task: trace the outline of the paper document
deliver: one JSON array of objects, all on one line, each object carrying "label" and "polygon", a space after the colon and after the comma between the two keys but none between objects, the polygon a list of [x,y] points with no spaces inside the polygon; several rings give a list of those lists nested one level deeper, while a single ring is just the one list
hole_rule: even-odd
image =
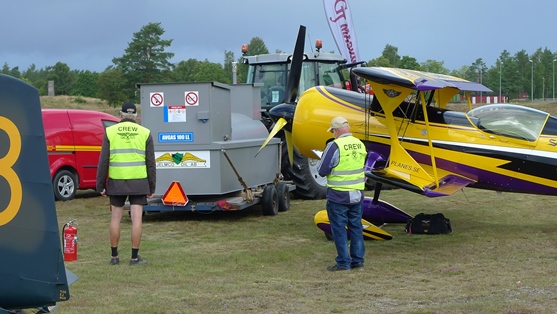
[{"label": "paper document", "polygon": [[320,159],[321,159],[323,152],[318,150],[312,150],[313,153]]}]

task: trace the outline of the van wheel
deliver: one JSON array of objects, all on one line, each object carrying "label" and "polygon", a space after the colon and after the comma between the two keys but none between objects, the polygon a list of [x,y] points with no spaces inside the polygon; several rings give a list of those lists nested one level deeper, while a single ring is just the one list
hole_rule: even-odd
[{"label": "van wheel", "polygon": [[56,173],[53,180],[53,186],[55,198],[58,200],[64,201],[73,199],[76,196],[77,188],[76,176],[71,172],[67,170],[61,170]]}]

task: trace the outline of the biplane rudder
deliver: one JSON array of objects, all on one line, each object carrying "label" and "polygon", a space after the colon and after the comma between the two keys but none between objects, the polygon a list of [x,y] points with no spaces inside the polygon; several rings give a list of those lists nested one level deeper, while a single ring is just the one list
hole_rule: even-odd
[{"label": "biplane rudder", "polygon": [[53,306],[59,301],[68,300],[70,296],[61,247],[61,242],[48,162],[39,95],[36,88],[16,78],[0,74],[0,262],[0,270],[2,281],[0,288],[0,311],[36,308],[44,309]]}]

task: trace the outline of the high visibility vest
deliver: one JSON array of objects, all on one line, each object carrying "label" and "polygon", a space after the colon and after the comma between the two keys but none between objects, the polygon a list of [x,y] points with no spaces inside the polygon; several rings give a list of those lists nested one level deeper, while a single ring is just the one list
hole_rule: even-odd
[{"label": "high visibility vest", "polygon": [[338,146],[340,156],[338,165],[332,169],[331,173],[327,177],[327,187],[331,188],[335,190],[343,191],[364,190],[365,186],[364,164],[367,153],[365,146],[360,140],[352,136],[345,136],[335,139],[335,142]]},{"label": "high visibility vest", "polygon": [[114,179],[140,179],[147,178],[147,171],[145,161],[145,156],[146,142],[150,134],[148,129],[134,122],[125,121],[106,128],[106,134],[110,144],[109,173],[109,178]]}]

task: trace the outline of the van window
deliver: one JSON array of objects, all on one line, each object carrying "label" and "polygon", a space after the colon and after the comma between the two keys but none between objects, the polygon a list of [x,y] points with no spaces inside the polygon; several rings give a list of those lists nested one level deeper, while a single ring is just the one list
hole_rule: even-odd
[{"label": "van window", "polygon": [[102,120],[102,123],[105,129],[108,127],[118,123],[118,122],[107,120]]}]

